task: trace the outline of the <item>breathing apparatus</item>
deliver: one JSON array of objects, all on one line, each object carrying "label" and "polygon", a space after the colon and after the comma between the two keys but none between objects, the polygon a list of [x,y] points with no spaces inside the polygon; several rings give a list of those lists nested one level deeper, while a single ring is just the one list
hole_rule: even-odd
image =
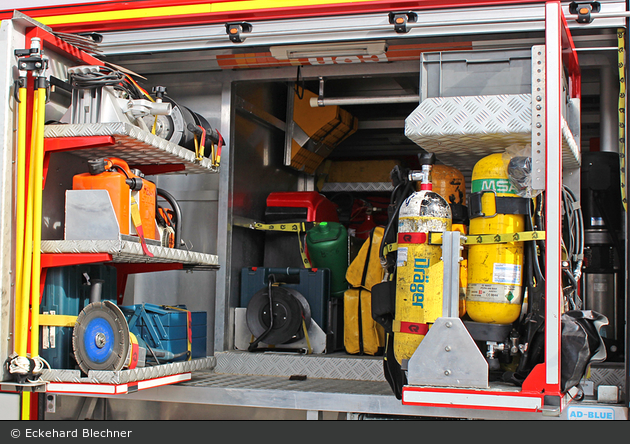
[{"label": "breathing apparatus", "polygon": [[[385,375],[396,396],[400,399],[402,387],[407,382],[402,367],[413,354],[433,323],[442,313],[442,278],[441,245],[430,243],[430,232],[450,231],[452,224],[451,207],[444,198],[432,190],[431,170],[435,162],[435,155],[431,153],[419,154],[421,171],[406,170],[397,166],[390,172],[394,188],[388,210],[389,220],[385,230],[381,247],[381,263],[385,270],[383,282],[372,287],[372,306],[373,318],[383,326],[387,334],[387,341],[385,353]],[[420,191],[415,191],[417,181],[420,185]],[[397,245],[394,252],[392,245]]]}]

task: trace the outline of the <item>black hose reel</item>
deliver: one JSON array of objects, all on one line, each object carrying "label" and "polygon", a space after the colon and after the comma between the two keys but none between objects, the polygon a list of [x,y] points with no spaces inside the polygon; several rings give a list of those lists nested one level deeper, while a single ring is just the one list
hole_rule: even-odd
[{"label": "black hose reel", "polygon": [[[269,345],[290,344],[304,338],[311,323],[311,310],[308,302],[302,294],[292,288],[275,285],[275,277],[272,273],[268,279],[268,285],[253,295],[247,307],[246,318],[247,326],[255,339],[249,344],[248,351],[266,351],[275,349],[258,348],[258,344],[262,342]],[[281,351],[295,351],[302,352],[303,349],[292,349],[282,348]]]}]

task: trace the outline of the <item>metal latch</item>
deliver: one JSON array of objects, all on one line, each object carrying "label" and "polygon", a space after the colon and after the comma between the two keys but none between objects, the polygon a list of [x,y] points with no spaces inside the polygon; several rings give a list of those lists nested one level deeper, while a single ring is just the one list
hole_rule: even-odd
[{"label": "metal latch", "polygon": [[241,35],[252,31],[253,27],[250,23],[244,22],[240,23],[228,23],[224,26],[226,26],[226,31],[228,35],[230,40],[234,43],[240,43],[244,42],[245,38]]},{"label": "metal latch", "polygon": [[409,23],[416,23],[418,18],[417,13],[413,12],[389,12],[389,23],[394,25],[395,32],[400,33],[407,33],[411,29],[406,25]]},{"label": "metal latch", "polygon": [[600,12],[601,6],[599,2],[580,3],[573,1],[569,6],[569,12],[579,17],[575,20],[579,23],[591,23],[593,20],[591,13],[596,13]]}]

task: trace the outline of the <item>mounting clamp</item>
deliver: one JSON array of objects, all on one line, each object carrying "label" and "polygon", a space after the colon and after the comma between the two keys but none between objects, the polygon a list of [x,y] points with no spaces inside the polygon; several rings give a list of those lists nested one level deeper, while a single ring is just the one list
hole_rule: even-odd
[{"label": "mounting clamp", "polygon": [[601,6],[599,2],[580,3],[573,1],[569,6],[569,12],[578,16],[579,17],[575,20],[579,23],[585,23],[587,24],[592,22],[594,18],[592,17],[591,13],[596,13],[600,12]]},{"label": "mounting clamp", "polygon": [[250,23],[243,22],[239,23],[226,23],[226,31],[230,39],[234,43],[240,43],[244,42],[245,38],[242,34],[250,33],[253,27]]},{"label": "mounting clamp", "polygon": [[416,23],[418,19],[418,15],[413,12],[389,12],[389,23],[394,25],[395,32],[400,33],[407,33],[411,29],[406,25],[409,23]]}]

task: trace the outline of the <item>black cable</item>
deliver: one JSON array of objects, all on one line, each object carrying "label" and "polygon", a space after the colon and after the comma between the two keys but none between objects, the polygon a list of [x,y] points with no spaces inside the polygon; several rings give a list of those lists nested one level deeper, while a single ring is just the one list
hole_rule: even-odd
[{"label": "black cable", "polygon": [[104,66],[100,66],[98,71],[94,71],[83,73],[75,72],[70,75],[70,83],[72,88],[81,89],[94,89],[109,86],[117,90],[125,92],[131,99],[140,99],[146,96],[139,90],[137,86],[130,82],[124,73]]},{"label": "black cable", "polygon": [[[408,195],[413,191],[413,182],[407,182],[405,186],[401,195],[393,199],[396,204],[395,209],[389,220],[384,232],[381,242],[379,252],[379,256],[381,263],[387,268],[394,264],[387,264],[387,259],[383,252],[385,244],[389,241],[388,238],[393,225],[397,223],[398,219],[398,215],[400,208],[406,197]],[[398,185],[395,190],[399,189]]]}]

